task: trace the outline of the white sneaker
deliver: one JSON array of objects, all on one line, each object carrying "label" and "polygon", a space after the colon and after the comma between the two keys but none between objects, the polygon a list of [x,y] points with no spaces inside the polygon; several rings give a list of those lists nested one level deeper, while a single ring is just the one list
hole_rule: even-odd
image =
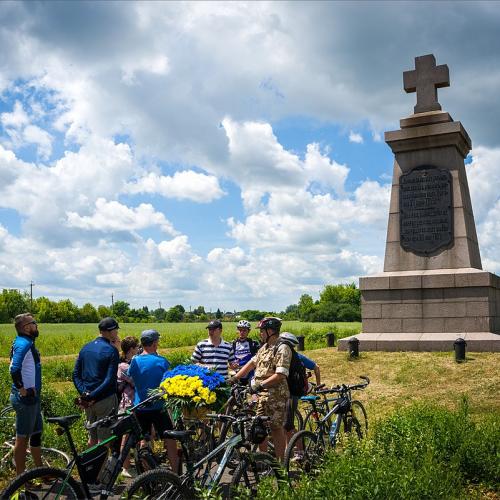
[{"label": "white sneaker", "polygon": [[127,469],[123,468],[121,472],[121,475],[125,478],[130,479],[136,477],[136,474],[135,474],[131,471]]}]

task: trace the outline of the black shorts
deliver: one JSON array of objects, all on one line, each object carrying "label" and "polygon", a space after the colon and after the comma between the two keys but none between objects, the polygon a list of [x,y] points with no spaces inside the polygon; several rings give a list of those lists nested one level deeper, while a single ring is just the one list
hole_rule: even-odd
[{"label": "black shorts", "polygon": [[137,411],[136,414],[143,433],[144,434],[151,435],[151,428],[154,427],[157,438],[163,438],[163,433],[167,430],[173,430],[173,425],[171,420],[169,414],[161,410],[146,410],[144,411]]}]

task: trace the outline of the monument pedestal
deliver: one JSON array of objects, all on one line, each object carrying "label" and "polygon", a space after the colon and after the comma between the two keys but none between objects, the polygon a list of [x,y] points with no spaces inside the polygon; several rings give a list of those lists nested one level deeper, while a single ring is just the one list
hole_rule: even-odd
[{"label": "monument pedestal", "polygon": [[[395,351],[452,351],[455,340],[460,337],[466,339],[468,351],[477,352],[500,352],[500,281],[500,277],[488,272],[472,268],[385,272],[377,275],[360,278],[360,287],[362,298],[363,333],[356,336],[360,342],[360,350]],[[339,340],[339,350],[347,350],[350,337]]]},{"label": "monument pedestal", "polygon": [[[449,86],[449,71],[446,65],[437,66],[433,54],[415,58],[416,70],[404,72],[404,87],[407,92],[417,92],[417,103],[412,116],[400,120],[400,130],[385,132],[385,140],[395,155],[384,265],[384,273],[359,279],[362,301],[362,334],[358,336],[361,350],[377,350],[394,351],[403,350],[432,351],[453,350],[453,343],[459,337],[466,339],[468,351],[500,351],[500,277],[482,270],[479,248],[464,161],[471,148],[471,141],[462,124],[443,111],[437,100],[437,88]],[[340,351],[348,348],[348,338],[338,342]]]}]

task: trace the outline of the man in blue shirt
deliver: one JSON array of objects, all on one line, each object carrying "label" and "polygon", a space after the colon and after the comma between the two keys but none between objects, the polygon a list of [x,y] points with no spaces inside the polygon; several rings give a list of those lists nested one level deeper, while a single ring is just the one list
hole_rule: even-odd
[{"label": "man in blue shirt", "polygon": [[[170,364],[167,359],[157,353],[160,336],[159,332],[153,329],[149,329],[141,332],[141,344],[143,348],[142,354],[135,356],[131,362],[127,374],[133,380],[135,387],[134,406],[148,398],[150,390],[158,388],[163,378],[164,373],[169,369]],[[161,400],[149,406],[137,409],[136,414],[144,434],[150,434],[153,426],[158,436],[162,437],[165,431],[173,429],[172,422],[167,412],[163,411],[163,403]],[[177,449],[176,442],[171,439],[165,439],[164,444],[173,470],[177,471]]]},{"label": "man in blue shirt", "polygon": [[41,380],[41,366],[40,355],[35,346],[35,340],[39,334],[36,322],[30,312],[15,316],[15,326],[17,334],[10,351],[10,365],[9,369],[13,382],[10,397],[10,401],[16,413],[16,438],[14,450],[14,459],[16,467],[16,475],[20,474],[25,470],[26,452],[29,437],[30,450],[36,466],[42,466],[41,455],[41,439],[43,424],[40,408]]},{"label": "man in blue shirt", "polygon": [[[118,334],[119,325],[115,319],[109,317],[101,320],[98,326],[100,336],[87,344],[82,348],[76,361],[73,373],[73,382],[80,395],[79,401],[86,414],[87,424],[91,424],[115,411],[118,407],[117,392],[117,373],[119,361],[119,351],[110,343],[115,341]],[[110,436],[109,428],[89,429],[89,446],[94,445]]]}]

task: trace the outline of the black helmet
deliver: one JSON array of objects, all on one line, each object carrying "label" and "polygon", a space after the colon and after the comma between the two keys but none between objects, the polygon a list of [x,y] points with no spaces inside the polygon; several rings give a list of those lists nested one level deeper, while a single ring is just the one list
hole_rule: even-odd
[{"label": "black helmet", "polygon": [[257,328],[260,329],[271,329],[277,331],[279,331],[282,324],[282,320],[276,317],[266,317],[259,321]]},{"label": "black helmet", "polygon": [[250,428],[249,437],[250,441],[254,444],[259,444],[263,442],[266,438],[268,434],[267,429],[262,419],[258,417],[255,417],[252,423]]}]

